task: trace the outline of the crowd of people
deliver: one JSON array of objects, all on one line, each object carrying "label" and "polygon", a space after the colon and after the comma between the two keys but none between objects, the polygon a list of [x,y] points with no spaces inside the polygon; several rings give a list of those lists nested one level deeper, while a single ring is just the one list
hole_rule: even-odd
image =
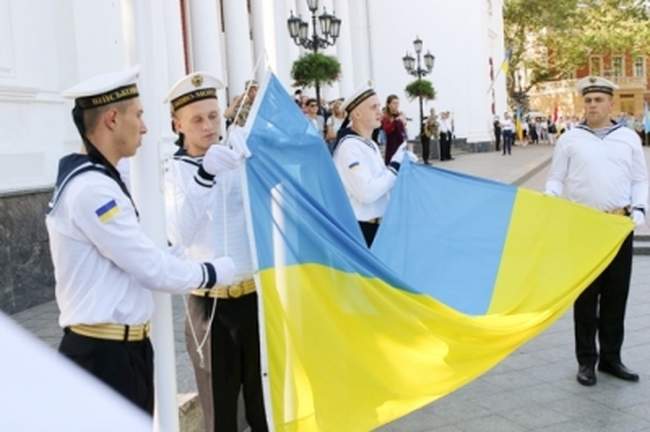
[{"label": "crowd of people", "polygon": [[[515,143],[522,146],[530,144],[545,144],[553,146],[561,135],[584,122],[578,115],[564,116],[545,115],[540,113],[528,113],[520,120],[515,120],[510,112],[505,112],[502,120],[497,114],[494,118],[493,123],[494,142],[496,152],[501,151],[503,155],[510,155],[512,147]],[[650,132],[646,132],[646,125],[643,115],[634,116],[626,113],[623,113],[612,119],[616,124],[620,124],[634,130],[639,136],[644,147],[650,145]]]},{"label": "crowd of people", "polygon": [[[303,94],[303,90],[299,89],[294,92],[294,100],[296,104],[310,121],[314,127],[324,138],[331,153],[341,135],[341,130],[345,125],[346,112],[342,109],[344,98],[339,98],[322,103],[319,107],[317,99]],[[372,138],[378,145],[383,154],[384,162],[388,166],[398,147],[409,140],[407,125],[412,119],[406,116],[404,112],[400,110],[400,100],[397,95],[391,94],[386,99],[385,104],[382,108],[382,118],[379,126],[372,131]],[[454,137],[454,128],[453,119],[449,111],[445,111],[438,115],[433,107],[428,115],[423,118],[423,135],[419,141],[422,145],[421,154],[423,163],[428,164],[432,153],[432,145],[438,145],[436,155],[440,161],[452,160],[451,149]]]}]

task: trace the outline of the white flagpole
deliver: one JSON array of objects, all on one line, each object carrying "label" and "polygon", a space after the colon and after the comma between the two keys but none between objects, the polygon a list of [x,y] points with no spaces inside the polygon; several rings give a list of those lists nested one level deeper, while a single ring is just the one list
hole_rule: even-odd
[{"label": "white flagpole", "polygon": [[[149,237],[160,247],[166,247],[167,242],[164,200],[162,188],[161,161],[160,147],[162,143],[164,114],[162,100],[168,86],[168,82],[166,72],[168,68],[166,45],[162,41],[166,40],[164,8],[152,0],[122,0],[126,44],[130,52],[130,62],[141,64],[139,88],[148,132],[143,138],[141,147],[132,161],[132,184],[135,201],[139,208],[142,227]],[[154,421],[154,430],[168,432],[177,432],[179,428],[176,377],[176,371],[171,298],[170,294],[154,293],[154,313],[152,321],[152,340],[155,352],[154,361],[155,406]]]}]

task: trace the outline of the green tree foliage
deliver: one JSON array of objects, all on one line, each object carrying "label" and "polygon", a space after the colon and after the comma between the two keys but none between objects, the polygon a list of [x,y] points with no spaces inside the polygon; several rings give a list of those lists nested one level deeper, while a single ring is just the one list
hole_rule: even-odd
[{"label": "green tree foliage", "polygon": [[405,91],[408,97],[412,100],[418,97],[421,97],[426,100],[433,100],[435,97],[435,90],[432,85],[430,81],[422,79],[417,79],[406,86]]},{"label": "green tree foliage", "polygon": [[311,53],[303,56],[294,62],[291,73],[295,87],[312,87],[318,84],[330,84],[337,80],[341,71],[341,66],[338,60],[334,57],[318,53]]},{"label": "green tree foliage", "polygon": [[579,67],[587,64],[590,54],[609,54],[630,53],[634,55],[650,53],[650,21],[647,2],[640,0],[505,0],[504,16],[506,47],[511,50],[510,66],[508,70],[508,87],[510,95],[514,93],[514,73],[522,66],[532,71],[529,87],[523,90],[527,92],[535,83],[566,78]]}]

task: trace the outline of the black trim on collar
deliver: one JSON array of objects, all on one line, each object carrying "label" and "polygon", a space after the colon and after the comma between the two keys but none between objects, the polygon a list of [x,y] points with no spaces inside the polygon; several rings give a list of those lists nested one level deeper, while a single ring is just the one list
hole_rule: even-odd
[{"label": "black trim on collar", "polygon": [[[580,129],[590,133],[598,137],[599,136],[595,133],[594,129],[590,128],[584,121],[575,126],[578,129]],[[612,126],[607,132],[604,136],[607,136],[613,132],[625,126],[620,123],[616,123],[615,121],[611,120],[610,119]]]},{"label": "black trim on collar", "polygon": [[83,154],[73,153],[62,158],[59,162],[59,169],[57,175],[57,179],[53,196],[48,205],[47,214],[51,213],[59,202],[62,194],[65,188],[76,176],[89,171],[96,171],[105,175],[115,182],[130,201],[134,209],[137,218],[139,219],[139,213],[135,204],[123,183],[121,184],[115,177],[111,176],[107,167],[101,164],[93,163],[88,155]]},{"label": "black trim on collar", "polygon": [[182,162],[187,163],[196,167],[200,167],[202,162],[202,158],[194,158],[187,156],[173,156],[172,158],[175,160]]},{"label": "black trim on collar", "polygon": [[354,132],[351,133],[346,135],[341,138],[338,142],[337,148],[346,140],[350,138],[356,138],[361,141],[371,149],[376,152],[376,147],[372,144],[374,143],[371,139],[367,139],[361,136]]},{"label": "black trim on collar", "polygon": [[196,156],[196,157],[188,155],[184,148],[180,148],[173,154],[172,159],[190,164],[200,168],[204,156]]},{"label": "black trim on collar", "polygon": [[[87,160],[81,163],[70,166],[70,160],[65,157],[60,161],[59,171],[57,181],[52,198],[49,202],[46,214],[51,213],[59,202],[63,192],[72,179],[81,174],[90,171],[97,171],[108,176],[108,172],[104,166],[99,164],[94,164]],[[69,155],[73,157],[78,155]]]}]

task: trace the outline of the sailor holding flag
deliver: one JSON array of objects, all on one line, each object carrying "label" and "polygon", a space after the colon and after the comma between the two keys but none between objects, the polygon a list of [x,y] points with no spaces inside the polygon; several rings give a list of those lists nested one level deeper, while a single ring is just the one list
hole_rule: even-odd
[{"label": "sailor holding flag", "polygon": [[390,192],[395,183],[398,170],[405,155],[415,162],[418,158],[406,148],[406,142],[399,147],[386,167],[377,144],[372,139],[372,132],[380,126],[382,117],[381,104],[375,91],[368,86],[356,92],[344,102],[342,109],[347,113],[348,119],[342,126],[333,156],[334,162],[362,231],[367,247],[371,246],[388,204]]},{"label": "sailor holding flag", "polygon": [[211,257],[201,261],[182,259],[171,251],[159,249],[142,230],[137,209],[127,186],[116,168],[120,160],[135,154],[146,131],[137,85],[139,68],[95,76],[64,92],[65,97],[74,99],[73,119],[85,146],[80,152],[67,155],[60,160],[56,186],[46,219],[56,283],[55,290],[57,304],[60,310],[59,324],[65,331],[58,351],[152,416],[154,407],[153,350],[149,339],[150,325],[154,306],[152,292],[184,293],[196,288],[207,289],[218,283],[231,283],[233,262],[229,257]]},{"label": "sailor holding flag", "polygon": [[[173,244],[182,246],[194,258],[230,255],[234,262],[234,278],[232,283],[221,284],[211,289],[193,290],[187,302],[186,340],[193,364],[207,431],[238,431],[237,403],[240,389],[243,391],[246,419],[254,432],[267,431],[267,426],[262,392],[256,287],[253,277],[254,269],[249,247],[249,241],[240,180],[243,167],[243,155],[219,143],[221,118],[217,98],[217,90],[223,87],[222,82],[208,73],[196,72],[186,76],[173,85],[167,98],[172,114],[174,131],[179,135],[177,151],[166,167],[165,187],[169,241]],[[234,125],[230,128],[231,134],[240,127]]]}]

